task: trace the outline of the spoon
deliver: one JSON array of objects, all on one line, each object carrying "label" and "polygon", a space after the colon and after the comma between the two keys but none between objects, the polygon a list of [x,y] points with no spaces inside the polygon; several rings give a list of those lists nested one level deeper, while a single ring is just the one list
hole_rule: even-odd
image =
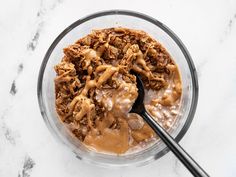
[{"label": "spoon", "polygon": [[137,73],[133,73],[136,77],[138,92],[138,96],[132,107],[130,111],[130,113],[136,113],[140,115],[149,125],[161,139],[167,146],[175,155],[185,166],[192,174],[193,176],[198,177],[209,177],[209,176],[195,161],[175,140],[170,136],[168,132],[163,129],[150,115],[146,110],[143,102],[144,100],[144,94],[145,96],[144,87],[142,81],[140,77]]}]

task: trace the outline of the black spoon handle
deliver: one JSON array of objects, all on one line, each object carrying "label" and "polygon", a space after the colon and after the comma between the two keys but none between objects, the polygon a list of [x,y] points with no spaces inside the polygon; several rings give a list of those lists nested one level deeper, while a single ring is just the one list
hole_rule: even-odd
[{"label": "black spoon handle", "polygon": [[167,133],[152,117],[148,114],[146,110],[142,112],[141,112],[140,116],[142,116],[149,125],[157,134],[165,143],[167,146],[177,157],[186,167],[192,174],[193,176],[198,177],[209,177],[209,175],[198,165],[184,149]]}]

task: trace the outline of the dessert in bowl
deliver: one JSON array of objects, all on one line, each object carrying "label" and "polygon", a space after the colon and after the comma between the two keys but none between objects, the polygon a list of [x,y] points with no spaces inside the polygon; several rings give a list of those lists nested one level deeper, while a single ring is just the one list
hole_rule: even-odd
[{"label": "dessert in bowl", "polygon": [[103,165],[116,166],[129,166],[133,164],[140,165],[160,157],[168,151],[164,144],[156,137],[153,131],[138,115],[128,113],[138,95],[135,76],[129,72],[133,70],[141,75],[145,88],[146,95],[145,100],[145,107],[158,123],[164,127],[175,139],[180,140],[189,127],[195,111],[197,100],[197,82],[195,70],[189,54],[181,42],[171,31],[158,21],[144,15],[133,12],[121,11],[108,11],[89,16],[74,23],[59,35],[47,52],[40,71],[38,87],[38,93],[41,112],[52,133],[74,151],[77,156],[83,160]]}]

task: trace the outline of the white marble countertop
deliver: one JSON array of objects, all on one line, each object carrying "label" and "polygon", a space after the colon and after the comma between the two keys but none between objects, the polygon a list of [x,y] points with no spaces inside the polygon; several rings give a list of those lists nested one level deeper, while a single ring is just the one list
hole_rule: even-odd
[{"label": "white marble countertop", "polygon": [[76,20],[84,16],[97,11],[112,9],[128,9],[142,12],[154,17],[170,27],[184,42],[192,56],[198,72],[200,89],[199,102],[196,115],[190,128],[180,143],[212,177],[236,177],[236,48],[236,0],[210,0],[206,1],[182,0],[178,1],[168,0],[147,0],[140,2],[133,0],[106,1],[102,0],[96,1],[89,0],[85,1],[73,0],[19,0],[9,1],[1,1],[0,10],[0,84],[0,177],[49,177],[53,176],[62,177],[113,177],[153,177],[186,177],[191,175],[175,157],[171,152],[162,158],[146,166],[137,168],[117,170],[105,169],[89,165],[82,162],[55,140],[48,130],[41,116],[38,105],[36,91],[38,71],[44,55],[55,37],[66,27]]}]

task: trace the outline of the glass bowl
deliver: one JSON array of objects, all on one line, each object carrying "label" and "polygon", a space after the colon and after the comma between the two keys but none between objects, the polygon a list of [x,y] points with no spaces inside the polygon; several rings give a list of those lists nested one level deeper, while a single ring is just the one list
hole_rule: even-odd
[{"label": "glass bowl", "polygon": [[179,38],[168,28],[160,22],[153,18],[137,12],[122,10],[111,10],[109,11],[99,12],[78,20],[65,29],[54,41],[49,48],[44,58],[39,72],[37,92],[40,110],[44,120],[49,129],[56,138],[67,146],[71,151],[75,153],[78,158],[84,161],[103,166],[113,167],[138,166],[146,164],[161,157],[169,151],[168,149],[162,141],[158,140],[151,146],[140,151],[127,154],[119,155],[106,154],[92,151],[85,147],[81,142],[71,135],[65,127],[59,120],[55,108],[54,79],[56,74],[53,68],[57,63],[59,63],[63,55],[63,48],[73,43],[78,39],[90,33],[92,29],[97,29],[115,27],[119,26],[134,29],[143,30],[162,44],[167,50],[175,61],[179,68],[182,80],[183,92],[181,100],[180,113],[174,126],[168,132],[179,142],[188,129],[194,116],[197,104],[198,96],[198,82],[195,68],[191,58],[187,50]]}]

